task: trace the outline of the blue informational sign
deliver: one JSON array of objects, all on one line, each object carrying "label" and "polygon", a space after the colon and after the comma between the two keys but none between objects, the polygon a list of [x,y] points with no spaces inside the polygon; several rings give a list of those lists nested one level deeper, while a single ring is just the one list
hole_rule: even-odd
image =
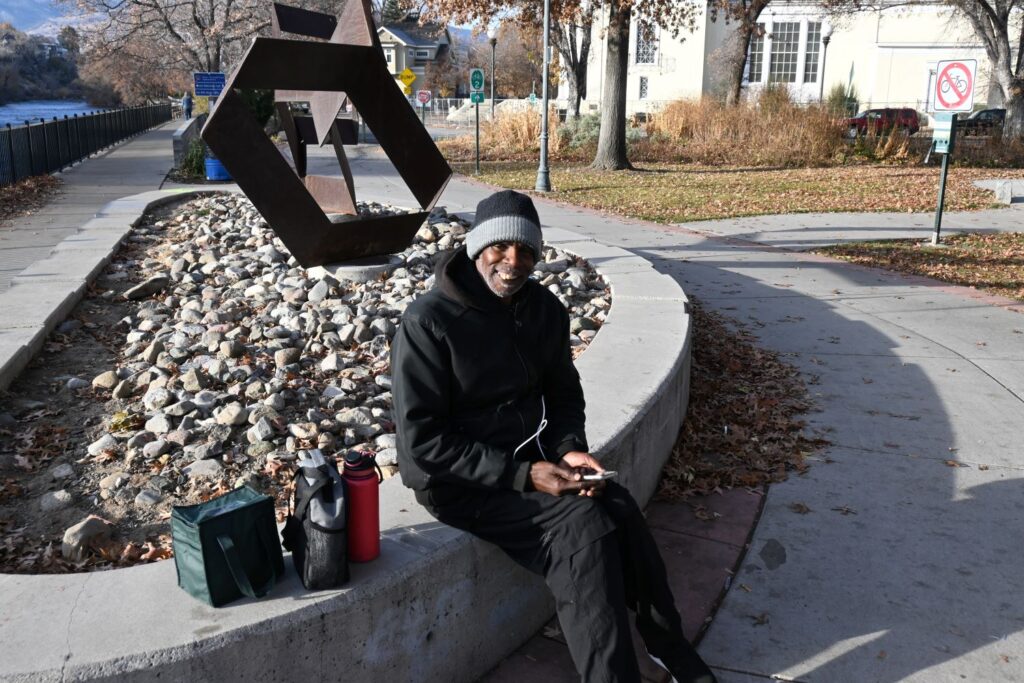
[{"label": "blue informational sign", "polygon": [[196,96],[214,97],[218,97],[224,88],[225,82],[225,74],[222,72],[194,72],[194,91]]}]

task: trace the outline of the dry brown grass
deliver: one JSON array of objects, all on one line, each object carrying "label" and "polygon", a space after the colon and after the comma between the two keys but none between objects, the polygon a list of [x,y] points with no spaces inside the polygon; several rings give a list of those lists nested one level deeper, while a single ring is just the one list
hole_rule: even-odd
[{"label": "dry brown grass", "polygon": [[[698,101],[676,100],[651,116],[642,130],[629,128],[629,159],[638,162],[758,168],[831,167],[848,165],[879,164],[903,166],[921,164],[932,142],[929,136],[911,137],[900,131],[848,140],[845,119],[820,106],[802,106],[791,101],[785,89],[769,89],[756,101],[730,106],[711,98]],[[532,108],[517,112],[501,114],[495,122],[481,122],[481,161],[536,161],[539,153],[540,113]],[[960,167],[1024,168],[1024,141],[990,138],[958,138],[953,163]],[[559,125],[553,107],[550,114],[549,154],[553,162],[586,162],[593,158],[596,142],[596,121],[589,121],[591,138],[573,140],[573,130]],[[441,151],[453,162],[474,160],[474,135],[470,135],[438,142]]]},{"label": "dry brown grass", "polygon": [[844,160],[844,123],[822,107],[800,107],[776,92],[754,104],[746,103],[733,107],[710,98],[697,101],[675,100],[653,116],[647,127],[648,138],[635,144],[633,150],[637,160],[679,161],[715,165],[775,166],[779,167],[831,165]]},{"label": "dry brown grass", "polygon": [[[536,159],[540,149],[541,117],[539,109],[531,107],[517,112],[499,113],[494,121],[480,121],[480,152],[482,161],[522,161]],[[469,134],[464,136],[438,141],[438,146],[447,159],[466,161],[475,158],[475,135]],[[553,106],[549,111],[549,153],[554,158],[565,159],[566,139],[559,133],[557,112]]]}]

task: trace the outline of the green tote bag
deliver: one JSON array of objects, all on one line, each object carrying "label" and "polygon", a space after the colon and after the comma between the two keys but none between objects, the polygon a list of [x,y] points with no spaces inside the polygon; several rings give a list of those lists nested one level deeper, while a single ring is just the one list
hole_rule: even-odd
[{"label": "green tote bag", "polygon": [[284,571],[283,555],[276,527],[273,499],[248,487],[242,487],[221,496],[196,505],[173,507],[171,519],[172,540],[179,587],[191,595],[215,607],[223,605],[245,596],[256,598],[262,597],[270,591]]}]

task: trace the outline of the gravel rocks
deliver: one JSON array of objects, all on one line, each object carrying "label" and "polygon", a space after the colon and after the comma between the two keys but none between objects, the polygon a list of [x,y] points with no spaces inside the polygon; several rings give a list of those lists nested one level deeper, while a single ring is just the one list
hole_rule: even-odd
[{"label": "gravel rocks", "polygon": [[112,525],[102,518],[95,516],[89,516],[81,522],[67,529],[64,534],[62,542],[62,556],[69,561],[78,562],[83,560],[89,548],[92,544],[101,542],[109,538],[112,530]]},{"label": "gravel rocks", "polygon": [[107,371],[99,375],[92,380],[92,384],[93,388],[105,390],[111,390],[118,384],[119,380],[117,373],[113,371]]},{"label": "gravel rocks", "polygon": [[72,495],[67,491],[62,489],[57,491],[45,493],[40,497],[39,504],[40,511],[44,513],[54,512],[66,508],[72,504]]},{"label": "gravel rocks", "polygon": [[159,275],[150,278],[136,286],[131,288],[124,293],[124,298],[130,300],[143,299],[159,292],[165,288],[170,282],[170,278],[163,275]]},{"label": "gravel rocks", "polygon": [[[144,280],[123,293],[131,312],[111,332],[123,339],[117,365],[92,381],[98,400],[107,401],[110,418],[85,430],[93,443],[76,445],[75,461],[84,464],[77,478],[74,469],[52,475],[75,501],[93,500],[109,518],[153,525],[175,505],[195,503],[244,482],[275,492],[282,503],[298,450],[319,447],[331,455],[349,447],[371,452],[389,475],[396,471],[397,453],[391,410],[390,347],[407,305],[434,285],[433,267],[442,251],[461,246],[468,225],[436,208],[392,274],[366,282],[343,281],[330,274],[314,277],[292,259],[246,198],[234,195],[199,198],[182,206],[169,218],[139,225],[136,236],[148,246],[111,264],[115,273]],[[609,289],[583,261],[548,247],[532,276],[569,308],[574,352],[582,351],[611,310]],[[401,211],[377,204],[359,205],[367,213],[389,214]],[[82,551],[81,533],[69,531],[71,557]],[[102,534],[103,519],[81,523]],[[85,379],[65,382],[70,389],[86,389]]]},{"label": "gravel rocks", "polygon": [[117,440],[110,434],[104,434],[104,435],[89,445],[86,450],[89,455],[95,456],[106,450],[115,449],[118,444]]}]

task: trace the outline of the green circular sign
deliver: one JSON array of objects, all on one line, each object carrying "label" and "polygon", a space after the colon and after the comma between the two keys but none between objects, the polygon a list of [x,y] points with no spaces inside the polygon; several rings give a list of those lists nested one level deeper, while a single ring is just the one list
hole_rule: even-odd
[{"label": "green circular sign", "polygon": [[471,73],[471,88],[475,90],[479,90],[483,89],[484,83],[484,73],[482,69],[474,69]]}]

